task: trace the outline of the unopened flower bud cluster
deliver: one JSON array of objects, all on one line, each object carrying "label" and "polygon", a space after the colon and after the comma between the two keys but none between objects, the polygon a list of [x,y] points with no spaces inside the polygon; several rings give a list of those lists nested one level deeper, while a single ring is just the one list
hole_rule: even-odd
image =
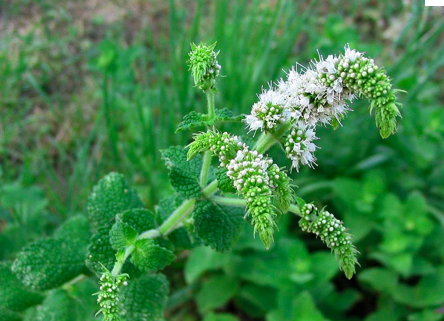
[{"label": "unopened flower bud cluster", "polygon": [[299,222],[300,227],[304,231],[313,233],[321,239],[328,247],[334,251],[340,264],[346,275],[351,277],[355,272],[356,256],[357,251],[352,243],[352,238],[343,225],[343,222],[333,216],[334,215],[324,210],[318,210],[317,207],[312,204],[306,204],[301,207],[301,218]]},{"label": "unopened flower bud cluster", "polygon": [[250,150],[246,144],[241,142],[240,138],[226,133],[211,132],[202,133],[195,137],[195,141],[190,145],[189,154],[193,155],[206,150],[210,150],[219,158],[220,166],[227,169],[227,176],[232,180],[234,188],[247,200],[247,215],[249,215],[255,230],[260,236],[267,249],[273,240],[273,229],[275,225],[276,210],[272,200],[276,198],[279,208],[286,211],[293,196],[288,177],[271,159],[255,151]]},{"label": "unopened flower bud cluster", "polygon": [[214,49],[216,44],[208,46],[204,44],[194,45],[196,44],[191,44],[191,51],[189,54],[190,57],[188,63],[194,79],[195,85],[201,89],[205,91],[213,88],[216,82],[216,78],[219,76],[221,67],[218,62],[217,59],[218,52],[215,52]]},{"label": "unopened flower bud cluster", "polygon": [[97,301],[100,306],[98,313],[102,313],[105,321],[119,321],[121,316],[122,312],[119,300],[119,291],[122,286],[127,286],[127,282],[128,274],[122,274],[114,278],[109,271],[106,270],[102,275],[99,282],[100,286],[100,292],[98,292],[98,297]]},{"label": "unopened flower bud cluster", "polygon": [[[376,123],[380,130],[381,136],[385,138],[396,131],[396,117],[400,116],[396,103],[396,96],[389,79],[384,70],[376,65],[373,60],[363,56],[363,54],[346,46],[344,54],[339,56],[330,55],[325,59],[319,54],[319,60],[313,60],[308,68],[300,66],[301,72],[295,67],[289,71],[286,80],[282,79],[273,87],[259,95],[259,101],[253,105],[251,113],[244,119],[250,130],[259,130],[274,131],[280,124],[290,121],[294,127],[290,133],[309,126],[314,131],[316,125],[327,125],[333,122],[339,123],[349,109],[348,104],[357,96],[365,96],[372,101],[371,110],[375,109]],[[313,153],[317,147],[304,148],[304,144],[292,144],[287,155],[292,161],[293,167],[299,169],[299,164],[312,166],[315,159]]]}]

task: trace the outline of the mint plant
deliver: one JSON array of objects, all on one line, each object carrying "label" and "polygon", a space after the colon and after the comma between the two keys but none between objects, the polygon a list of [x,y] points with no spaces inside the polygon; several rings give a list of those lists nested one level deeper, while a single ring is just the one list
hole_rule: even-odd
[{"label": "mint plant", "polygon": [[[130,186],[121,174],[111,173],[102,179],[93,190],[88,202],[88,220],[80,215],[67,221],[49,238],[39,240],[25,247],[18,255],[11,268],[3,266],[0,276],[16,284],[19,279],[32,290],[26,290],[28,299],[16,302],[20,308],[48,302],[40,311],[48,311],[53,301],[67,302],[66,310],[75,309],[64,293],[69,291],[71,285],[86,280],[91,272],[99,277],[97,294],[98,311],[105,321],[132,320],[161,320],[168,294],[168,280],[160,271],[173,262],[178,251],[195,247],[202,244],[220,252],[229,251],[237,241],[245,220],[253,226],[253,233],[258,236],[267,250],[272,246],[280,217],[288,212],[298,216],[301,230],[318,236],[334,254],[340,268],[349,280],[355,274],[358,252],[353,244],[353,237],[341,221],[328,211],[298,197],[285,167],[279,165],[265,153],[275,145],[280,146],[297,172],[303,166],[316,167],[316,129],[318,125],[338,127],[350,109],[349,104],[359,96],[370,99],[370,112],[374,114],[381,136],[385,139],[396,131],[396,120],[400,116],[396,95],[384,70],[361,53],[346,46],[344,54],[313,60],[307,68],[299,65],[287,73],[287,78],[270,84],[270,88],[263,91],[247,116],[236,116],[226,109],[215,109],[216,82],[222,71],[217,59],[216,45],[192,44],[188,64],[196,87],[203,91],[207,99],[207,114],[191,111],[178,126],[178,130],[190,130],[206,127],[205,131],[195,133],[192,142],[187,146],[173,146],[161,152],[175,193],[161,201],[154,212],[145,209],[135,189]],[[261,132],[254,144],[246,137],[220,131],[216,128],[224,122],[238,122],[247,126],[247,132]],[[52,290],[51,295],[45,301],[41,291]],[[12,291],[5,300],[19,296]],[[17,279],[10,277],[12,269]]]}]

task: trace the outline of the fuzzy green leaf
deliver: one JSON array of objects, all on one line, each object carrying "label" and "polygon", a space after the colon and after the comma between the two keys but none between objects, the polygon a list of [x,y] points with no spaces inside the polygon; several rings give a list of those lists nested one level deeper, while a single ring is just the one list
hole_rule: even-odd
[{"label": "fuzzy green leaf", "polygon": [[17,256],[12,267],[13,270],[26,285],[38,290],[48,290],[59,286],[77,276],[85,272],[85,258],[87,243],[76,239],[67,240],[58,238],[48,238],[38,240],[24,248]]},{"label": "fuzzy green leaf", "polygon": [[88,219],[84,216],[80,215],[76,215],[65,222],[54,232],[53,238],[76,239],[82,240],[87,243],[91,236],[89,228]]},{"label": "fuzzy green leaf", "polygon": [[126,319],[133,321],[159,321],[163,320],[162,316],[163,310],[165,307],[169,290],[169,285],[166,277],[162,274],[152,274],[148,275],[145,275],[137,279],[129,281],[127,287],[122,288],[121,292],[123,305],[126,312]]},{"label": "fuzzy green leaf", "polygon": [[225,251],[230,249],[238,238],[240,234],[243,222],[244,209],[240,208],[219,205],[207,200],[198,203],[193,214],[195,230],[199,238],[201,238],[205,245],[209,245],[214,249],[218,251]]},{"label": "fuzzy green leaf", "polygon": [[79,312],[76,300],[70,297],[66,291],[61,289],[58,289],[51,292],[37,311],[35,318],[35,321],[73,321],[79,319]]},{"label": "fuzzy green leaf", "polygon": [[128,246],[133,244],[135,242],[138,235],[137,231],[129,225],[123,222],[119,215],[116,218],[116,222],[113,226],[110,231],[110,242],[112,246],[115,250],[119,250],[123,249]]},{"label": "fuzzy green leaf", "polygon": [[[107,269],[112,270],[115,260],[116,250],[113,249],[110,239],[110,232],[114,224],[114,220],[97,230],[91,239],[88,249],[88,253],[86,263],[89,269],[90,269],[99,275],[103,272],[102,263]],[[154,219],[154,214],[145,209],[132,209],[126,211],[119,215],[122,222],[130,226],[138,233],[155,228],[156,226]],[[126,263],[123,270],[130,273],[131,266],[130,263]]]},{"label": "fuzzy green leaf", "polygon": [[[30,307],[40,303],[44,297],[42,294],[27,289],[13,273],[11,269],[10,263],[2,262],[0,264],[0,308],[7,309],[3,312],[5,315],[9,314],[7,310],[18,311],[22,311]],[[0,309],[0,315],[2,315],[2,311]]]},{"label": "fuzzy green leaf", "polygon": [[201,193],[201,188],[199,178],[202,165],[202,157],[196,157],[189,161],[187,161],[187,152],[182,146],[173,146],[165,150],[162,150],[162,156],[169,171],[169,176],[171,184],[178,193],[185,197],[198,197]]},{"label": "fuzzy green leaf", "polygon": [[137,194],[137,192],[129,186],[123,175],[114,172],[109,174],[99,181],[99,183],[94,187],[93,191],[88,200],[88,212],[90,221],[93,227],[97,228],[104,225],[112,219],[115,215],[123,212],[129,209],[138,208],[142,207],[143,205]]},{"label": "fuzzy green leaf", "polygon": [[156,271],[162,269],[173,261],[175,257],[174,253],[156,244],[155,240],[149,239],[142,239],[135,242],[135,249],[131,257],[131,262],[141,270],[144,271]]},{"label": "fuzzy green leaf", "polygon": [[196,127],[211,126],[215,125],[216,123],[240,121],[242,118],[241,114],[237,116],[233,115],[232,111],[227,108],[221,109],[215,109],[215,115],[211,120],[207,114],[204,114],[193,111],[188,114],[184,116],[183,120],[178,126],[176,132],[196,128]]},{"label": "fuzzy green leaf", "polygon": [[222,192],[229,193],[235,193],[237,192],[233,184],[233,182],[227,175],[227,169],[225,168],[220,168],[216,173],[216,175],[218,183],[218,187]]},{"label": "fuzzy green leaf", "polygon": [[[182,204],[185,199],[178,194],[174,194],[161,200],[156,210],[157,215],[156,218],[158,225],[160,225]],[[187,230],[187,229],[183,227],[175,230],[168,235],[168,239],[172,242],[175,248],[179,250],[186,249],[192,249],[193,245]]]}]

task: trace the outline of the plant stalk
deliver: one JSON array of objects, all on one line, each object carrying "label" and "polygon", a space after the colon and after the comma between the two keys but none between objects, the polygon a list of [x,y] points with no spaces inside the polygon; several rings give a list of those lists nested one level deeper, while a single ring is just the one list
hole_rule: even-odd
[{"label": "plant stalk", "polygon": [[114,278],[115,277],[120,274],[122,268],[126,260],[131,254],[134,250],[135,249],[134,245],[131,245],[126,248],[126,249],[123,257],[119,260],[117,260],[111,272],[111,274]]},{"label": "plant stalk", "polygon": [[260,136],[255,145],[254,148],[257,152],[263,154],[275,144],[278,143],[280,139],[291,126],[292,125],[288,122],[277,128],[278,129],[274,132],[263,132]]},{"label": "plant stalk", "polygon": [[164,221],[162,225],[158,228],[158,232],[162,235],[164,235],[170,233],[179,224],[186,218],[191,214],[194,209],[196,201],[195,199],[188,199],[190,200],[185,200],[180,207],[178,207],[168,219]]}]

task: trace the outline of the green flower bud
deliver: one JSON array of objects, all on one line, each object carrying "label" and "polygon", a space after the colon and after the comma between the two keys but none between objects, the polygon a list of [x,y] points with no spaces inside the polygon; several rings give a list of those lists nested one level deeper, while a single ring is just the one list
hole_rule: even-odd
[{"label": "green flower bud", "polygon": [[189,69],[192,73],[194,80],[195,85],[204,91],[211,90],[215,90],[216,79],[219,75],[221,67],[218,63],[217,56],[219,52],[215,52],[214,50],[216,43],[209,46],[202,43],[198,45],[191,43],[191,51],[189,54],[190,58],[188,62],[189,66]]}]

